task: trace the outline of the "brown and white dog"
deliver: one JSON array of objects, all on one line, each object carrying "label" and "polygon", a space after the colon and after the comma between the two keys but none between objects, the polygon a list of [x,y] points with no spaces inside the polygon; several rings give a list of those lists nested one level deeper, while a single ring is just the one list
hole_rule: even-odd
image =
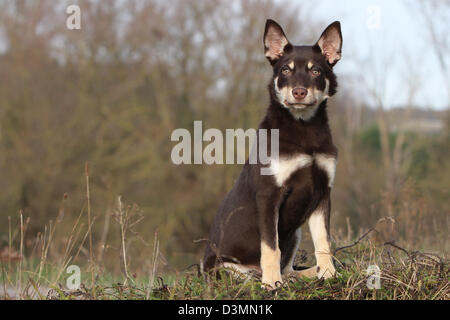
[{"label": "brown and white dog", "polygon": [[[336,21],[326,28],[316,44],[312,46],[294,46],[289,42],[280,26],[274,20],[267,20],[264,37],[265,54],[273,69],[273,76],[269,84],[270,104],[259,129],[279,129],[279,158],[271,160],[269,165],[246,163],[238,179],[219,207],[210,231],[210,239],[203,259],[203,269],[207,271],[217,267],[228,267],[244,273],[251,270],[262,272],[262,283],[273,288],[282,282],[282,275],[289,275],[328,278],[336,274],[330,249],[330,194],[335,175],[337,150],[333,143],[327,116],[327,99],[336,93],[337,83],[333,67],[341,57],[342,39],[340,23]],[[301,227],[307,220],[309,225],[315,249],[316,266],[300,271],[294,270],[293,262],[300,243]],[[260,167],[268,167],[272,175],[261,175]]]}]

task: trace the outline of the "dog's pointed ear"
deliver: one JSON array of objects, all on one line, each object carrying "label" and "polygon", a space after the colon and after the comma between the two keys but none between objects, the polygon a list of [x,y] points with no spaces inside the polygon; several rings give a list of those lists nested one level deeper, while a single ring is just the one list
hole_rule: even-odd
[{"label": "dog's pointed ear", "polygon": [[327,27],[314,47],[322,53],[325,57],[330,66],[334,66],[341,58],[342,43],[343,43],[340,23],[339,21],[335,21]]},{"label": "dog's pointed ear", "polygon": [[292,46],[286,37],[282,29],[279,24],[272,20],[268,19],[265,26],[264,41],[264,46],[265,54],[267,58],[272,65],[286,52],[290,50]]}]

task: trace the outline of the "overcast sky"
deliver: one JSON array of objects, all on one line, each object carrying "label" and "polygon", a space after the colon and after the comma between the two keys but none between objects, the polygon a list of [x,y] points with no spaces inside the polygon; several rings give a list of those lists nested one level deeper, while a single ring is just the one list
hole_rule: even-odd
[{"label": "overcast sky", "polygon": [[[336,68],[336,72],[356,77],[356,75],[362,76],[374,82],[386,81],[386,93],[383,100],[387,106],[405,104],[408,94],[408,87],[406,83],[411,70],[416,74],[415,78],[419,81],[415,103],[423,107],[429,107],[435,109],[443,109],[449,106],[448,96],[443,74],[436,55],[430,45],[428,30],[424,27],[423,18],[420,14],[420,2],[413,0],[318,0],[304,6],[307,10],[307,14],[325,23],[324,27],[335,20],[340,20],[344,39],[343,57]],[[448,37],[448,30],[450,18],[450,13],[447,5],[447,10],[442,10],[441,15],[446,16],[448,20],[438,19],[434,20],[440,33]],[[379,79],[375,81],[371,74],[367,74],[370,69],[380,73]],[[296,0],[301,6],[305,4],[305,0]],[[450,54],[447,54],[447,64],[450,65]]]}]

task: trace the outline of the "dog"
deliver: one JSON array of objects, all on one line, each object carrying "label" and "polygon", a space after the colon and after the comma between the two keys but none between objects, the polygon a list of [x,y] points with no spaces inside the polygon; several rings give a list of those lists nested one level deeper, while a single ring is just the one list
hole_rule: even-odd
[{"label": "dog", "polygon": [[[264,53],[273,68],[273,75],[269,85],[270,105],[258,129],[279,129],[279,156],[266,165],[246,162],[235,184],[220,205],[212,225],[202,264],[203,271],[215,270],[219,267],[230,268],[244,274],[253,270],[262,275],[262,284],[273,289],[282,284],[282,275],[327,278],[333,277],[336,273],[330,248],[330,195],[335,175],[337,156],[337,149],[333,143],[327,115],[327,100],[337,92],[337,78],[332,69],[341,58],[342,40],[340,21],[335,21],[326,28],[317,42],[311,46],[295,46],[290,43],[280,25],[269,18],[266,22],[264,37]],[[315,249],[316,266],[301,270],[294,270],[293,262],[301,239],[301,227],[307,220],[309,225]],[[260,169],[265,165],[271,174],[262,176]]]}]

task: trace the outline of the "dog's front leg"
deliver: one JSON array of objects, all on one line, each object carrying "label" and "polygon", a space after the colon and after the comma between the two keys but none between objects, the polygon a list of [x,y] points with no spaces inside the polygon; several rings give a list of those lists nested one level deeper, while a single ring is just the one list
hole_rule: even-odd
[{"label": "dog's front leg", "polygon": [[330,232],[329,228],[330,214],[330,202],[329,197],[325,197],[316,209],[309,218],[309,226],[315,249],[315,254],[317,266],[317,277],[326,279],[334,276],[336,272],[333,262],[330,246]]},{"label": "dog's front leg", "polygon": [[271,240],[265,239],[261,239],[261,257],[260,261],[262,272],[262,284],[275,288],[282,284],[282,280],[280,266],[281,254],[280,250],[278,246],[278,238]]},{"label": "dog's front leg", "polygon": [[267,286],[274,288],[282,284],[281,269],[281,252],[279,247],[278,234],[278,227],[279,209],[280,205],[283,200],[284,191],[280,189],[275,191],[260,193],[257,195],[258,213],[261,246],[260,248],[261,252],[260,265],[262,272],[262,283]]},{"label": "dog's front leg", "polygon": [[319,278],[323,278],[327,279],[334,276],[336,272],[333,262],[330,246],[329,220],[330,218],[330,204],[329,197],[325,197],[321,202],[314,212],[311,215],[308,222],[315,250],[316,266],[303,270],[294,272],[294,275],[298,277],[306,277],[311,278],[316,276]]}]

